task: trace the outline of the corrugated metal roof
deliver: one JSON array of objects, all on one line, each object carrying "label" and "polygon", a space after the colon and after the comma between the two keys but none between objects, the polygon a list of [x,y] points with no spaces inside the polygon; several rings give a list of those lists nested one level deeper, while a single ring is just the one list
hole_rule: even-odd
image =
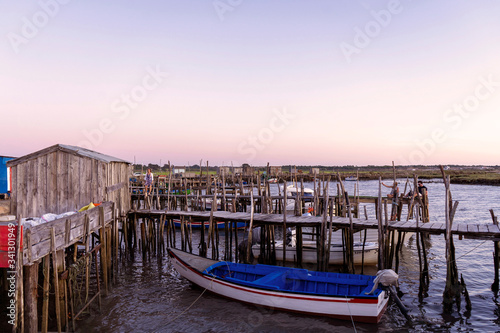
[{"label": "corrugated metal roof", "polygon": [[114,157],[97,152],[85,148],[69,145],[57,144],[36,152],[20,157],[7,162],[7,166],[13,166],[28,160],[47,154],[51,153],[55,151],[63,151],[69,153],[102,161],[107,163],[114,162],[118,162],[132,164],[125,160]]},{"label": "corrugated metal roof", "polygon": [[83,148],[80,147],[60,144],[58,146],[64,149],[70,150],[75,152],[77,154],[82,156],[91,158],[103,161],[108,163],[113,162],[118,162],[129,163],[130,165],[130,162],[114,157],[97,152]]}]

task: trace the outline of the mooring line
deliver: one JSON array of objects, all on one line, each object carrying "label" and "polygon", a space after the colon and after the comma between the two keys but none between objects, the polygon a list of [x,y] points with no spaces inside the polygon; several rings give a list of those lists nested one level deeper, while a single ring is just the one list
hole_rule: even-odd
[{"label": "mooring line", "polygon": [[184,310],[179,314],[175,317],[166,323],[166,324],[170,324],[171,323],[177,319],[189,310],[203,295],[212,285],[213,281],[215,277],[213,277],[209,286],[210,287],[205,288],[201,294]]},{"label": "mooring line", "polygon": [[[475,247],[473,248],[469,251],[461,255],[460,257],[456,258],[450,262],[455,262],[456,264],[458,260],[474,251],[488,241],[490,240],[486,240],[484,241]],[[424,270],[421,272],[425,272],[429,273],[429,270]]]},{"label": "mooring line", "polygon": [[355,333],[357,333],[356,327],[353,318],[350,308],[349,302],[347,296],[348,295],[345,295],[346,301],[350,316],[353,327]]},{"label": "mooring line", "polygon": [[464,254],[454,260],[455,261],[456,261],[467,255],[478,248],[482,245],[488,241],[486,240],[484,241],[480,244]]}]

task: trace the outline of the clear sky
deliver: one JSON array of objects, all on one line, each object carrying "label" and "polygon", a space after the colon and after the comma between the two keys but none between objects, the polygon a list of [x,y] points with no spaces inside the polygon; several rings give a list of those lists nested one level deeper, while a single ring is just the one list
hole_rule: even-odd
[{"label": "clear sky", "polygon": [[323,165],[413,164],[500,164],[500,2],[495,0],[389,1],[197,0],[127,1],[61,0],[15,1],[0,1],[0,106],[2,117],[0,155],[21,156],[57,143],[77,145],[139,163],[165,163],[169,160],[176,165],[197,164],[201,160],[212,165],[270,164]]}]

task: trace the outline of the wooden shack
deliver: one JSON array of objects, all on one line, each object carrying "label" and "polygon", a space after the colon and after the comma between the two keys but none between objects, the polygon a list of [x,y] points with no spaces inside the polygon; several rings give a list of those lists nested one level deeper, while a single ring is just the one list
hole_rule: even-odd
[{"label": "wooden shack", "polygon": [[244,165],[242,171],[244,176],[251,176],[255,174],[255,168],[250,166]]},{"label": "wooden shack", "polygon": [[12,182],[11,207],[11,214],[24,217],[34,217],[49,213],[59,214],[69,211],[73,211],[91,203],[113,201],[121,216],[125,214],[130,210],[129,178],[131,174],[131,166],[130,162],[83,148],[67,145],[58,144],[7,162],[7,166],[11,168]]},{"label": "wooden shack", "polygon": [[275,177],[281,176],[282,172],[282,167],[280,166],[270,166],[269,169],[269,175]]},{"label": "wooden shack", "polygon": [[229,174],[230,176],[231,168],[232,167],[226,166],[221,166],[219,167],[218,168],[218,175],[221,176],[223,175],[221,174],[224,174],[226,178]]}]

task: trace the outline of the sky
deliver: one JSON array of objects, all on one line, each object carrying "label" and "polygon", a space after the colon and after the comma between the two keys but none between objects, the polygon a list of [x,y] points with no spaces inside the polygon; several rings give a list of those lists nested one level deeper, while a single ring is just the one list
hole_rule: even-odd
[{"label": "sky", "polygon": [[72,0],[2,1],[0,5],[0,103],[2,139],[0,143],[0,155],[19,157],[58,143],[79,146],[138,163],[189,165],[200,163],[214,165],[334,165],[389,165],[438,164],[499,165],[500,123],[500,2],[494,0],[384,1],[319,0],[315,1],[273,0],[84,1]]}]

